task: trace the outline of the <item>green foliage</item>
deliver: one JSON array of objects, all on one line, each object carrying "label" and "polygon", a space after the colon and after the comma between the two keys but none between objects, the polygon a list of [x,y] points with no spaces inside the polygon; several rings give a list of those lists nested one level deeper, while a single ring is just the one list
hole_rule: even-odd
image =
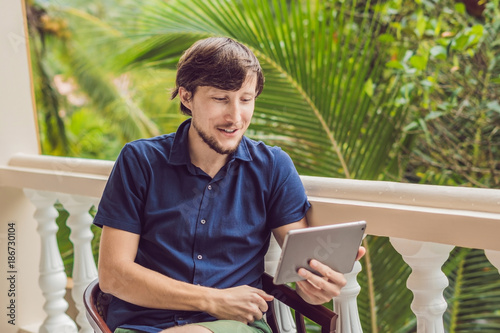
[{"label": "green foliage", "polygon": [[445,330],[449,332],[498,332],[500,329],[500,312],[498,305],[500,302],[500,282],[499,273],[497,269],[493,267],[485,257],[483,250],[459,248],[457,246],[450,255],[450,259],[447,264],[443,267],[443,271],[447,274],[449,281],[449,287],[444,291],[444,295],[449,304],[448,308],[444,316]]},{"label": "green foliage", "polygon": [[409,306],[412,298],[412,293],[406,286],[406,281],[410,273],[410,269],[404,262],[400,254],[395,251],[386,237],[369,236],[364,240],[363,244],[367,250],[365,257],[361,260],[364,274],[359,274],[358,281],[362,289],[357,301],[362,325],[364,332],[411,332],[415,324],[415,318]]},{"label": "green foliage", "polygon": [[[405,171],[408,178],[425,183],[432,183],[435,176],[440,178],[440,184],[498,188],[500,184],[499,144],[500,140],[498,102],[500,98],[500,60],[499,35],[500,31],[498,1],[489,1],[482,16],[482,22],[468,15],[463,4],[452,1],[442,1],[438,3],[424,2],[419,5],[407,1],[397,13],[404,16],[401,20],[386,23],[395,28],[396,35],[392,35],[395,58],[389,65],[402,73],[403,89],[407,98],[411,98],[412,121],[406,128],[407,135],[403,141],[406,147],[400,159],[409,162],[400,165],[400,175]],[[394,10],[395,2],[389,1],[385,5]]]},{"label": "green foliage", "polygon": [[[176,115],[168,120],[184,119],[178,113],[173,111],[172,104],[166,103],[168,93],[139,82],[155,82],[166,87],[165,81],[171,82],[172,75],[157,74],[153,71],[133,72],[121,73],[113,70],[113,53],[124,41],[117,30],[104,21],[84,11],[56,6],[28,4],[28,23],[30,30],[36,100],[39,118],[44,120],[39,123],[43,154],[49,154],[97,158],[102,159],[115,159],[124,143],[135,139],[157,135],[161,133],[158,126],[165,123],[159,115]],[[148,115],[142,109],[140,103],[148,106],[149,110]],[[139,85],[150,89],[135,90]],[[99,137],[103,139],[98,145],[94,145]],[[172,129],[171,121],[166,128]],[[100,14],[104,16],[102,7]]]},{"label": "green foliage", "polygon": [[[398,165],[400,175],[421,183],[455,186],[460,185],[495,188],[499,186],[500,174],[499,152],[500,132],[500,118],[496,108],[500,90],[497,78],[500,74],[499,12],[498,1],[489,1],[480,22],[466,13],[463,4],[448,1],[415,3],[409,1],[394,7],[395,2],[385,2],[385,8],[399,8],[394,13],[402,19],[386,21],[395,28],[396,34],[392,35],[394,56],[388,67],[401,73],[403,95],[411,105],[411,121],[405,129],[406,134],[400,143],[405,148],[397,159],[403,162]],[[450,287],[444,291],[449,304],[445,317],[445,328],[447,332],[497,332],[500,319],[498,311],[498,290],[500,282],[497,272],[479,250],[455,248],[443,269],[450,281]]]}]

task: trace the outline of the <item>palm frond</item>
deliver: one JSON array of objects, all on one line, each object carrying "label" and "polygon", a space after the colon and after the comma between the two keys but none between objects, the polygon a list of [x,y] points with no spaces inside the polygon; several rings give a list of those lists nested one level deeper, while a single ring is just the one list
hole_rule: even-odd
[{"label": "palm frond", "polygon": [[106,76],[106,72],[101,69],[98,64],[87,57],[74,46],[70,45],[65,49],[68,63],[79,86],[90,98],[95,107],[109,123],[121,129],[124,140],[129,141],[143,137],[148,137],[159,135],[159,131],[157,127],[132,100],[127,94],[120,94],[118,90],[112,83],[112,78]]},{"label": "palm frond", "polygon": [[[361,21],[345,6],[355,6],[356,2],[305,2],[278,0],[245,0],[235,3],[219,0],[193,1],[156,2],[144,8],[136,31],[127,37],[137,41],[124,56],[125,64],[171,68],[183,50],[195,40],[202,37],[224,35],[237,39],[252,48],[260,60],[266,74],[266,87],[257,104],[253,123],[249,134],[270,144],[279,144],[290,153],[301,173],[337,177],[371,179],[378,177],[386,165],[388,156],[405,120],[406,107],[396,105],[389,99],[397,93],[398,83],[396,78],[383,79],[384,53],[375,43],[377,30],[376,20],[364,15]],[[261,135],[269,122],[274,130],[272,135]],[[368,2],[363,9],[367,15],[370,6]]]},{"label": "palm frond", "polygon": [[[74,26],[79,26],[77,38],[65,39],[61,40],[60,57],[67,69],[66,75],[75,79],[78,86],[88,97],[102,118],[118,128],[124,141],[128,141],[143,137],[150,137],[160,133],[157,127],[132,99],[129,93],[121,93],[113,82],[116,77],[109,73],[110,64],[112,57],[103,57],[102,54],[108,53],[111,48],[119,50],[127,45],[127,41],[118,30],[94,16],[74,8],[53,8],[54,15],[71,19],[70,31],[75,33]],[[91,35],[95,38],[84,38]],[[92,43],[92,47],[88,46]]]},{"label": "palm frond", "polygon": [[358,298],[358,308],[364,332],[401,332],[411,332],[416,323],[414,315],[409,307],[413,296],[411,292],[406,286],[406,281],[411,271],[409,267],[403,260],[400,254],[396,252],[386,237],[367,236],[363,243],[368,250],[365,258],[361,260],[364,274],[359,274],[358,281],[361,287],[361,292]]},{"label": "palm frond", "polygon": [[449,304],[447,311],[444,316],[445,328],[448,332],[462,332],[466,331],[481,332],[497,332],[500,328],[500,310],[497,306],[500,302],[500,279],[498,270],[491,265],[484,255],[484,250],[460,248],[456,247],[450,255],[450,259],[442,270],[447,273],[450,283],[444,294]]}]

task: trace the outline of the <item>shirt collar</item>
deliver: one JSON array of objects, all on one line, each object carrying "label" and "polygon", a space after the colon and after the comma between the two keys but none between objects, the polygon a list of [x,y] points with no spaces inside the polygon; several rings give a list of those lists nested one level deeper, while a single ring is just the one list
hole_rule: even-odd
[{"label": "shirt collar", "polygon": [[[186,164],[186,165],[191,163],[189,153],[188,138],[188,134],[191,123],[191,118],[189,118],[180,125],[177,130],[174,137],[174,141],[172,147],[169,157],[169,163],[175,165],[181,165]],[[236,151],[231,155],[230,161],[237,159],[244,161],[252,161],[252,158],[248,148],[248,139],[244,135]]]}]

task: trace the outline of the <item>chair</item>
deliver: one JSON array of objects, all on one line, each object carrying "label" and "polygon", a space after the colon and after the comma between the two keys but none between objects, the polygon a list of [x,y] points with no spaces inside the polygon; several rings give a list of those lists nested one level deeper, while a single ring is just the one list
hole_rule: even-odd
[{"label": "chair", "polygon": [[[304,316],[321,326],[321,333],[336,333],[336,328],[337,314],[323,306],[307,304],[293,289],[285,285],[274,285],[272,281],[272,277],[265,273],[262,278],[263,286],[263,290],[272,295],[278,300],[295,310],[295,320],[298,333],[306,333]],[[84,293],[84,302],[86,310],[87,319],[96,333],[112,333],[106,324],[105,319],[107,312],[107,308],[112,296],[101,291],[99,287],[98,278],[87,287]],[[266,314],[266,320],[274,333],[279,333],[278,323],[275,314],[274,303],[270,301],[268,311]]]}]

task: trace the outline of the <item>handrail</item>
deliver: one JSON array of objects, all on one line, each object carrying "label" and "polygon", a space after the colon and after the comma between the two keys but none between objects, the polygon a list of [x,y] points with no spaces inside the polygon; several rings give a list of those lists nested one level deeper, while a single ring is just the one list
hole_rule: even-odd
[{"label": "handrail", "polygon": [[367,231],[371,235],[385,236],[490,250],[500,250],[498,238],[500,234],[500,190],[398,183],[392,182],[354,180],[303,176],[302,179],[312,207],[308,214],[309,221],[313,226],[359,220],[366,220],[368,224]]},{"label": "handrail", "polygon": [[13,156],[10,160],[7,166],[0,166],[0,186],[23,188],[70,194],[75,194],[97,198],[100,198],[114,163],[113,161],[108,161],[80,158],[62,157],[39,155],[31,155],[19,153]]},{"label": "handrail", "polygon": [[347,179],[302,176],[308,194],[316,197],[341,199],[415,206],[420,206],[444,209],[449,209],[464,210],[500,214],[500,190],[496,189],[473,188],[467,187],[430,185],[416,184],[382,181],[353,180]]},{"label": "handrail", "polygon": [[64,157],[44,155],[39,155],[20,153],[16,153],[9,161],[8,165],[14,167],[49,170],[67,172],[73,172],[87,174],[92,174],[104,176],[109,176],[114,163],[113,161],[92,159],[68,157]]}]

